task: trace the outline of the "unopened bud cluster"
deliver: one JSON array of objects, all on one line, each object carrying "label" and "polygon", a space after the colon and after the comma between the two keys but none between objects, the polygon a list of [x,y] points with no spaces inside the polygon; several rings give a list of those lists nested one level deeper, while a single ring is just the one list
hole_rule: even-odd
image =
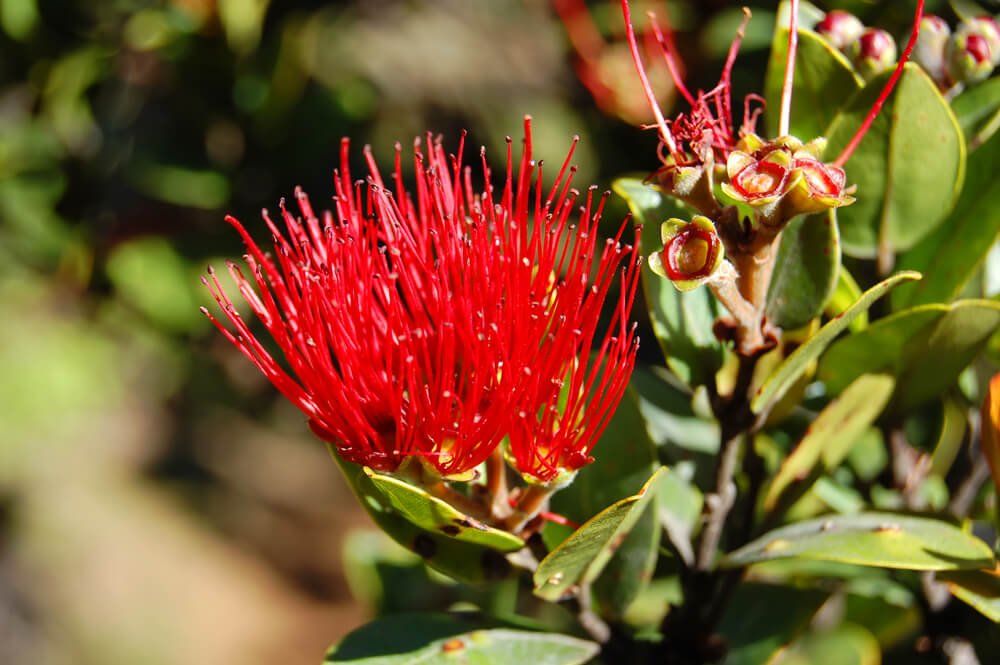
[{"label": "unopened bud cluster", "polygon": [[942,90],[949,90],[977,83],[989,77],[1000,60],[1000,28],[993,17],[983,16],[963,21],[952,31],[946,22],[938,16],[927,16],[922,20],[921,31],[913,57],[931,76]]},{"label": "unopened bud cluster", "polygon": [[835,10],[830,12],[815,26],[815,30],[849,59],[862,77],[868,80],[892,68],[897,63],[898,53],[895,41],[889,33],[879,28],[867,27],[851,13],[841,10]]},{"label": "unopened bud cluster", "polygon": [[[960,89],[988,78],[1000,62],[1000,26],[993,17],[986,15],[964,20],[953,30],[943,18],[933,15],[925,15],[920,22],[920,32],[911,58],[923,67],[942,91]],[[897,47],[891,36],[883,30],[865,27],[858,18],[845,11],[837,10],[830,12],[815,26],[815,30],[833,46],[844,53],[866,80],[891,68],[897,58]]]}]

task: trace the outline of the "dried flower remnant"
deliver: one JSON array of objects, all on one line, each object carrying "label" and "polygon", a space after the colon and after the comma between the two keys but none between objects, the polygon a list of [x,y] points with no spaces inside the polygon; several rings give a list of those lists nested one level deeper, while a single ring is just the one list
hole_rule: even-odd
[{"label": "dried flower remnant", "polygon": [[[533,161],[530,118],[526,118],[523,154],[517,167],[509,146],[504,187],[495,192],[483,154],[483,191],[473,191],[471,168],[462,168],[462,143],[456,156],[448,156],[439,140],[415,144],[416,188],[407,192],[402,183],[402,154],[398,146],[390,190],[366,148],[367,184],[351,179],[348,142],[344,140],[335,182],[334,210],[318,218],[304,193],[296,191],[300,217],[281,204],[283,231],[265,211],[264,217],[275,241],[273,257],[263,251],[239,221],[227,217],[246,243],[249,278],[232,262],[228,268],[252,311],[282,352],[283,362],[273,357],[239,314],[213,272],[206,281],[235,332],[207,313],[221,330],[308,418],[312,429],[348,461],[386,472],[398,471],[409,461],[418,459],[423,469],[446,478],[466,478],[509,437],[509,457],[522,475],[543,483],[580,468],[623,395],[635,358],[638,342],[628,317],[637,284],[638,256],[619,237],[603,242],[596,231],[605,199],[588,190],[575,225],[580,194],[572,187],[571,150],[550,189],[543,188],[540,162]],[[623,282],[607,333],[598,334],[598,320],[614,278],[624,261]]]}]

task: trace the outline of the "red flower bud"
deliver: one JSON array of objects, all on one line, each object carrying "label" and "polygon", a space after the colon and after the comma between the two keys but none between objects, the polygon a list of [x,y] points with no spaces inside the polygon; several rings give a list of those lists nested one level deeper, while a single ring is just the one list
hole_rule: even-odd
[{"label": "red flower bud", "polygon": [[952,41],[948,66],[949,75],[953,83],[974,83],[986,79],[992,72],[994,68],[993,50],[987,37],[977,32],[972,32],[973,28],[965,24],[954,36]]},{"label": "red flower bud", "polygon": [[864,30],[864,26],[860,20],[851,13],[841,10],[833,10],[825,15],[823,19],[815,25],[815,31],[822,36],[836,48],[840,50],[844,50],[859,38]]},{"label": "red flower bud", "polygon": [[884,30],[876,28],[867,28],[851,49],[851,53],[855,66],[865,79],[869,79],[889,69],[896,63],[897,55],[896,45],[890,34]]}]

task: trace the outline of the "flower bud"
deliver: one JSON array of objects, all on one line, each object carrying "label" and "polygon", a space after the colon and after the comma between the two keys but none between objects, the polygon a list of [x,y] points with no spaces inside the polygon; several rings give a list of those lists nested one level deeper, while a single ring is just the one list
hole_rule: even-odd
[{"label": "flower bud", "polygon": [[895,42],[889,33],[881,29],[875,28],[868,28],[862,34],[858,40],[850,46],[850,55],[855,67],[864,79],[868,80],[893,67],[897,59],[897,50]]},{"label": "flower bud", "polygon": [[911,58],[923,68],[939,86],[943,88],[948,86],[947,73],[947,50],[951,29],[941,16],[927,15],[921,19],[919,34]]},{"label": "flower bud", "polygon": [[860,20],[851,13],[841,10],[833,10],[826,14],[820,22],[816,24],[815,31],[823,37],[832,45],[839,50],[844,51],[851,44],[857,41],[864,30],[864,26]]},{"label": "flower bud", "polygon": [[977,34],[985,39],[990,49],[993,65],[1000,65],[1000,25],[992,16],[984,15],[970,20],[961,26],[957,32],[967,30],[973,34]]},{"label": "flower bud", "polygon": [[960,29],[952,39],[948,62],[948,73],[952,81],[956,83],[974,83],[987,79],[995,67],[989,42],[983,35],[972,32],[968,30]]},{"label": "flower bud", "polygon": [[651,255],[648,262],[651,269],[657,274],[670,280],[678,290],[685,291],[696,288],[712,277],[724,261],[724,251],[722,243],[711,220],[704,216],[697,215],[689,222],[674,217],[661,224],[661,239],[664,245],[662,250]]}]

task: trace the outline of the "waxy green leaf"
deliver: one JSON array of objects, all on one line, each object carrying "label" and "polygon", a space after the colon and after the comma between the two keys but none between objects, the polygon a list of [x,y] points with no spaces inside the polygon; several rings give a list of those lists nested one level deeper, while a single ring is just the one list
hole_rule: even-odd
[{"label": "waxy green leaf", "polygon": [[[857,185],[857,202],[840,210],[838,216],[844,252],[852,256],[870,258],[881,252],[899,252],[909,249],[939,226],[950,211],[961,189],[965,168],[965,140],[953,113],[933,82],[918,65],[907,63],[895,89],[869,131],[845,166],[849,182]],[[886,83],[888,72],[873,79],[839,113],[827,132],[827,157],[835,156],[848,144]]]},{"label": "waxy green leaf", "polygon": [[[798,48],[796,57],[789,130],[792,135],[806,141],[822,136],[833,121],[841,106],[863,87],[863,82],[843,55],[820,36],[810,30],[798,29]],[[786,26],[775,30],[765,79],[764,92],[767,103],[766,128],[768,136],[779,136],[779,112],[788,51],[789,30]]]},{"label": "waxy green leaf", "polygon": [[782,232],[774,270],[767,297],[766,312],[770,320],[778,326],[787,330],[803,327],[821,314],[837,285],[841,256],[835,211],[831,210],[826,214],[795,218]]},{"label": "waxy green leaf", "polygon": [[850,452],[854,444],[865,430],[873,423],[889,400],[895,385],[894,379],[890,376],[875,374],[861,376],[848,387],[840,396],[829,403],[810,425],[805,434],[780,467],[765,496],[765,509],[770,511],[780,504],[789,505],[791,500],[785,497],[787,490],[792,489],[795,497],[801,496],[813,483],[818,476],[839,466]]},{"label": "waxy green leaf", "polygon": [[362,665],[493,665],[500,663],[530,663],[534,665],[581,665],[591,660],[600,649],[595,643],[564,635],[498,628],[478,627],[479,622],[453,615],[420,613],[390,616],[379,619],[348,634],[341,642],[330,649],[324,660],[325,664],[340,663]]},{"label": "waxy green leaf", "polygon": [[983,568],[994,565],[991,548],[981,540],[949,523],[929,518],[889,513],[861,513],[853,515],[837,515],[818,518],[781,527],[727,555],[720,564],[726,567],[740,567],[767,560],[789,558],[837,562],[876,567],[913,570],[950,570]]},{"label": "waxy green leaf", "polygon": [[397,478],[376,472],[365,466],[362,471],[385,500],[385,505],[422,529],[439,532],[458,541],[484,546],[504,552],[516,551],[524,546],[524,541],[510,533],[491,527],[461,512],[451,505],[419,488]]},{"label": "waxy green leaf", "polygon": [[586,522],[539,563],[533,577],[536,595],[544,599],[554,601],[560,599],[573,585],[591,583],[597,578],[654,497],[657,483],[666,471],[661,468],[648,480],[639,493],[615,503]]},{"label": "waxy green leaf", "polygon": [[904,412],[939,395],[953,385],[961,372],[983,348],[1000,325],[1000,302],[985,300],[963,300],[947,305],[942,304],[926,305],[903,311],[878,321],[862,331],[834,343],[822,358],[818,374],[831,393],[837,394],[861,374],[876,372],[892,374],[898,381],[890,407],[893,412]]},{"label": "waxy green leaf", "polygon": [[923,304],[950,301],[961,293],[966,284],[977,274],[1000,231],[1000,169],[1000,134],[995,134],[988,142],[969,156],[967,177],[960,197],[948,220],[930,235],[899,258],[898,267],[919,270],[927,277],[921,283],[902,287],[891,296],[891,303],[896,310]]},{"label": "waxy green leaf", "polygon": [[[713,332],[714,321],[721,313],[720,306],[707,288],[700,288],[681,293],[666,279],[660,277],[644,267],[641,275],[644,292],[652,326],[671,370],[688,385],[703,385],[709,383],[723,362],[723,347]],[[678,202],[637,178],[618,178],[613,185],[613,190],[626,201],[633,215],[635,223],[642,225],[639,251],[645,255],[662,250],[659,224],[671,217],[690,219],[694,214]]]},{"label": "waxy green leaf", "polygon": [[867,628],[856,624],[842,624],[833,628],[804,634],[797,639],[773,661],[773,665],[812,665],[817,662],[826,665],[873,665],[881,662],[882,653],[878,640]]},{"label": "waxy green leaf", "polygon": [[[345,462],[333,454],[356,496],[378,527],[398,543],[420,556],[427,565],[458,580],[473,583],[481,583],[506,577],[511,567],[503,553],[523,548],[524,542],[511,534],[487,527],[416,488],[403,489],[396,484],[401,481],[386,482],[387,477],[365,468]],[[430,528],[418,524],[414,519],[423,520]],[[378,484],[372,477],[378,477]]]},{"label": "waxy green leaf", "polygon": [[817,333],[785,359],[765,381],[757,391],[751,403],[751,408],[754,413],[761,413],[784,394],[834,340],[857,317],[868,310],[875,301],[901,282],[921,278],[918,272],[900,272],[877,284],[865,292],[860,299],[840,315],[823,326]]},{"label": "waxy green leaf", "polygon": [[[579,523],[585,522],[605,507],[638,492],[657,466],[655,445],[649,437],[634,389],[630,387],[594,449],[595,461],[580,470],[571,484],[554,495],[549,510]],[[618,618],[650,582],[661,535],[653,511],[647,509],[609,562],[594,589],[595,596],[605,612]],[[545,542],[551,549],[560,543],[550,535],[551,528],[546,526]]]}]

